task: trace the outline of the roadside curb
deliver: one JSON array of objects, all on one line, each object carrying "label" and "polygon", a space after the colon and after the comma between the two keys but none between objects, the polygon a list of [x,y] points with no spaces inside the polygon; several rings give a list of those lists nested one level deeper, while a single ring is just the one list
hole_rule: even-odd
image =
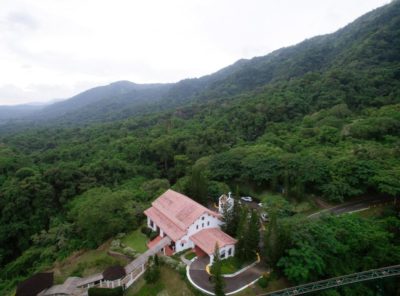
[{"label": "roadside curb", "polygon": [[249,265],[245,267],[234,273],[230,274],[222,274],[222,277],[224,277],[228,278],[236,276],[240,274],[253,267],[260,262],[260,257],[258,253],[257,254],[257,260]]},{"label": "roadside curb", "polygon": [[[194,287],[200,291],[206,294],[210,295],[214,295],[216,294],[212,292],[201,287],[195,283],[192,279],[190,275],[190,267],[193,262],[198,258],[196,257],[191,260],[191,264],[186,266],[186,275],[188,280],[192,285]],[[261,274],[260,276],[251,282],[233,291],[225,293],[225,295],[232,295],[237,293],[249,287],[250,286],[255,284],[262,276]],[[243,272],[248,269],[260,262],[260,259],[258,255],[258,260],[250,265],[245,267],[244,269],[240,270],[238,274]]]}]

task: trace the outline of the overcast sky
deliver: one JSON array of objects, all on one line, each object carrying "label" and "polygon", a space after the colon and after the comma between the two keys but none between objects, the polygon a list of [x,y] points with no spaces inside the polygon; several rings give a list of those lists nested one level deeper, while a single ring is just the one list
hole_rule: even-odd
[{"label": "overcast sky", "polygon": [[292,45],[312,36],[333,32],[365,13],[390,1],[387,0],[180,0],[140,1],[128,0],[0,0],[0,105],[45,101],[57,98],[67,98],[86,89],[119,80],[128,80],[139,83],[160,82],[174,82],[186,78],[197,77],[211,73],[240,59],[263,55],[281,47]]}]

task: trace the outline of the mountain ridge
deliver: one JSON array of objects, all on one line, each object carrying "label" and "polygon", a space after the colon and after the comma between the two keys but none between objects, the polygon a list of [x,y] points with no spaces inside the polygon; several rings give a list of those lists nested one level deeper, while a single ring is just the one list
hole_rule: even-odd
[{"label": "mountain ridge", "polygon": [[[374,56],[381,48],[372,48],[374,35],[380,35],[385,34],[385,28],[389,27],[388,19],[397,20],[392,26],[399,25],[396,17],[399,13],[400,9],[399,1],[394,1],[387,5],[376,9],[360,17],[346,26],[333,33],[313,37],[291,46],[278,49],[264,56],[254,57],[250,59],[241,59],[236,62],[213,73],[197,78],[184,79],[176,83],[137,84],[126,80],[119,81],[87,90],[61,102],[50,105],[27,116],[14,120],[11,124],[37,124],[42,125],[59,123],[76,125],[97,122],[114,121],[145,112],[169,109],[182,105],[211,99],[228,97],[255,90],[260,87],[276,82],[289,80],[306,74],[310,72],[320,72],[336,66],[361,68],[370,67],[368,51],[374,51]],[[354,59],[354,48],[366,52],[365,55],[358,54]],[[391,47],[393,59],[399,59],[395,53],[397,46]],[[398,36],[390,36],[395,38],[394,42],[398,42]]]}]

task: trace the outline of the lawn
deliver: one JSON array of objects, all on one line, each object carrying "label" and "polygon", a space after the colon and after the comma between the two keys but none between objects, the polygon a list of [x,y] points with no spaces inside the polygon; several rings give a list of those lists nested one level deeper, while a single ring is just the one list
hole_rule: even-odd
[{"label": "lawn", "polygon": [[174,270],[166,266],[161,266],[161,272],[160,279],[156,283],[148,284],[145,281],[142,277],[127,290],[124,296],[136,296],[161,295],[177,295],[194,296],[193,292],[189,288],[184,280],[182,280],[179,274]]},{"label": "lawn", "polygon": [[140,296],[157,295],[166,288],[163,282],[159,281],[155,283],[150,284],[146,284],[145,280],[142,278],[136,282],[133,286],[133,288],[129,288],[125,293],[124,296]]},{"label": "lawn", "polygon": [[196,253],[195,253],[191,251],[189,252],[188,252],[183,256],[188,260],[192,260],[195,256],[196,258]]},{"label": "lawn", "polygon": [[132,248],[136,251],[140,253],[144,253],[147,249],[147,245],[148,238],[139,230],[141,229],[138,229],[125,235],[121,240],[121,242],[127,246]]},{"label": "lawn", "polygon": [[243,267],[243,263],[239,261],[236,257],[230,257],[230,258],[223,260],[221,260],[221,270],[222,274],[231,274],[237,271],[238,271]]}]

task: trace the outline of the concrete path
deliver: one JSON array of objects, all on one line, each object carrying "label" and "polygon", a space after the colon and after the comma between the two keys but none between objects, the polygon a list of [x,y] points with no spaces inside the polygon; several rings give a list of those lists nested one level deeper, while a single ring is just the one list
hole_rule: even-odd
[{"label": "concrete path", "polygon": [[[257,280],[264,273],[268,271],[259,263],[247,270],[233,277],[228,278],[224,278],[225,284],[224,290],[226,294],[234,293],[246,287],[250,284]],[[197,286],[209,294],[213,295],[214,289],[214,285],[211,279],[211,276],[205,271],[206,267],[209,262],[209,258],[207,257],[197,258],[189,267],[188,275],[190,278],[189,280]]]},{"label": "concrete path", "polygon": [[183,263],[187,265],[190,265],[191,263],[191,261],[185,258],[184,254],[180,256],[180,258]]}]

